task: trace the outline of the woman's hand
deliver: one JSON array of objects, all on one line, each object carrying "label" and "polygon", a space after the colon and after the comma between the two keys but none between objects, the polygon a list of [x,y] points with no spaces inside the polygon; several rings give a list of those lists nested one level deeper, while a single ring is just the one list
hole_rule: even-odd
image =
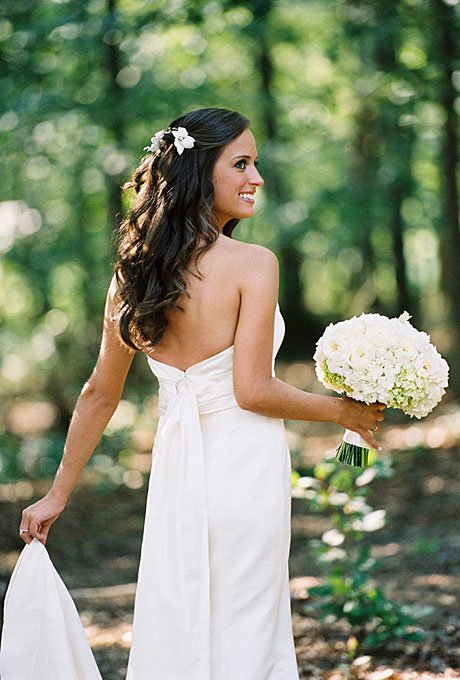
[{"label": "woman's hand", "polygon": [[22,520],[20,524],[20,536],[26,543],[30,543],[35,537],[45,545],[48,533],[51,526],[64,509],[66,504],[48,493],[48,494],[38,501],[24,509],[22,515]]},{"label": "woman's hand", "polygon": [[341,397],[342,409],[338,423],[347,429],[357,432],[372,448],[378,449],[381,448],[379,442],[374,438],[370,432],[377,432],[380,426],[380,422],[384,420],[383,410],[385,409],[385,404],[380,403],[376,403],[368,405],[363,402],[358,401],[348,397]]}]

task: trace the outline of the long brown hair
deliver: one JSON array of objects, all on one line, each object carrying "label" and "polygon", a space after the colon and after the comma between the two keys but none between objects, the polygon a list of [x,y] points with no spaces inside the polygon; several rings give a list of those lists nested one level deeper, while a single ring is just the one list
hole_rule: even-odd
[{"label": "long brown hair", "polygon": [[[224,147],[240,135],[251,124],[248,119],[236,112],[219,108],[205,108],[190,112],[174,120],[161,140],[157,150],[144,156],[132,176],[132,181],[125,184],[122,189],[134,188],[137,195],[133,206],[121,223],[118,234],[117,257],[114,268],[118,285],[116,313],[121,340],[130,347],[139,350],[151,350],[161,339],[167,325],[165,311],[172,308],[183,309],[176,301],[186,290],[185,272],[203,278],[189,269],[190,262],[198,259],[218,238],[219,229],[212,211],[214,194],[212,180],[214,166]],[[174,137],[170,129],[184,127],[195,140],[194,147],[179,154],[174,145]],[[223,233],[229,237],[240,220],[231,218],[224,226]]]}]

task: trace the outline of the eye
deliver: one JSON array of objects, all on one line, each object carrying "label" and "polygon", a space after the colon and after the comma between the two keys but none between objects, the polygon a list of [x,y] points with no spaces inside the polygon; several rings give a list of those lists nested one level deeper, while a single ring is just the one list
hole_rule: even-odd
[{"label": "eye", "polygon": [[[238,167],[240,169],[245,169],[246,164],[246,160],[242,159],[236,163],[235,166],[236,167]],[[243,163],[244,165],[244,167],[242,167],[238,164],[240,164]]]}]

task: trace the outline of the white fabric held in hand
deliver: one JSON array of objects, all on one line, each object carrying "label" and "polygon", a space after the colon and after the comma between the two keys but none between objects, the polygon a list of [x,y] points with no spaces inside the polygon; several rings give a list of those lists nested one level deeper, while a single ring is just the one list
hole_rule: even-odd
[{"label": "white fabric held in hand", "polygon": [[36,539],[24,547],[13,572],[5,598],[4,611],[4,622],[0,654],[0,673],[2,680],[102,680],[77,611],[70,595],[52,563],[45,546]]}]

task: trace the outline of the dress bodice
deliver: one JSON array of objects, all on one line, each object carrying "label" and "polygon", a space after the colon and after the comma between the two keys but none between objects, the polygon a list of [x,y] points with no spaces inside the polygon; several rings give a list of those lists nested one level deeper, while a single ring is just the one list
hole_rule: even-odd
[{"label": "dress bodice", "polygon": [[[147,356],[148,365],[159,381],[159,402],[158,411],[160,415],[165,413],[172,400],[173,396],[185,392],[192,393],[196,396],[200,413],[207,413],[236,404],[233,392],[233,359],[234,345],[233,345],[193,365],[185,371]],[[272,375],[276,374],[274,368],[276,355],[282,343],[285,332],[285,323],[277,302],[274,324],[274,334],[272,368]]]}]

